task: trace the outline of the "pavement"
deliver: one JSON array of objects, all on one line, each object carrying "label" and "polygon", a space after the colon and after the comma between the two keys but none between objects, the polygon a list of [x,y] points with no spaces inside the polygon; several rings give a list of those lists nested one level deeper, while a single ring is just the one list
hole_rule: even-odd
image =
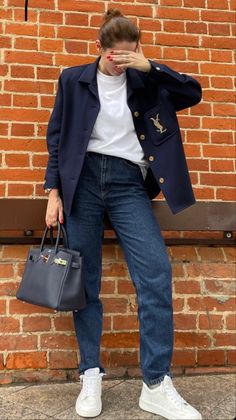
[{"label": "pavement", "polygon": [[[63,419],[67,420],[82,419],[75,411],[75,402],[82,386],[77,380],[73,382],[29,384],[29,383],[18,385],[4,385],[0,387],[0,419],[5,420],[10,419],[19,420],[27,419],[31,420],[46,419]],[[235,419],[236,413],[236,374],[205,374],[207,375],[173,377],[173,382],[179,394],[202,413],[203,420],[231,420]],[[130,379],[119,379],[111,380],[104,377],[102,384],[102,396],[103,408],[101,414],[96,418],[110,420],[126,420],[130,419],[143,420],[150,419],[163,420],[163,417],[143,411],[138,405],[138,401],[142,386],[142,378]]]}]

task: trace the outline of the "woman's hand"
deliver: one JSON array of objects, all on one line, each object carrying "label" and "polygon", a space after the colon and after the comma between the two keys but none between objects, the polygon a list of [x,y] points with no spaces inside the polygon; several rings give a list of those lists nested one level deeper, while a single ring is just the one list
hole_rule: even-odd
[{"label": "woman's hand", "polygon": [[57,222],[59,218],[60,223],[63,223],[63,205],[57,189],[54,189],[50,191],[48,199],[45,221],[48,228],[50,228],[50,226],[55,227],[57,226]]},{"label": "woman's hand", "polygon": [[140,42],[139,42],[135,52],[134,51],[120,50],[113,50],[107,57],[110,61],[114,62],[114,63],[116,67],[121,69],[125,69],[129,67],[145,72],[149,72],[151,68],[151,65],[148,59],[144,56]]}]

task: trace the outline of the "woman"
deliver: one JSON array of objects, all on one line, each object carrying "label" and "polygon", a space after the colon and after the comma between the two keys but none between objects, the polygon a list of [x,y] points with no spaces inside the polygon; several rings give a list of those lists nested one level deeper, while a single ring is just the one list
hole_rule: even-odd
[{"label": "woman", "polygon": [[140,329],[140,360],[143,377],[143,386],[138,405],[144,410],[161,415],[166,418],[191,419],[202,419],[201,414],[185,401],[177,392],[172,382],[171,364],[173,343],[172,270],[158,223],[153,213],[150,198],[154,197],[162,190],[173,214],[195,202],[189,177],[175,111],[197,104],[201,98],[201,88],[198,82],[189,76],[178,73],[166,66],[147,59],[143,54],[140,44],[140,32],[134,24],[117,10],[109,10],[105,15],[96,44],[100,55],[94,63],[64,69],[60,77],[53,111],[48,125],[47,140],[49,155],[44,187],[49,194],[46,216],[47,227],[56,226],[58,220],[65,223],[70,248],[80,250],[84,258],[87,305],[83,310],[73,311],[74,324],[80,351],[80,376],[83,386],[76,402],[76,411],[80,416],[91,417],[99,415],[102,409],[101,384],[105,370],[100,361],[100,343],[102,331],[103,309],[99,295],[101,287],[103,220],[106,211],[124,251],[130,274],[137,294]]}]

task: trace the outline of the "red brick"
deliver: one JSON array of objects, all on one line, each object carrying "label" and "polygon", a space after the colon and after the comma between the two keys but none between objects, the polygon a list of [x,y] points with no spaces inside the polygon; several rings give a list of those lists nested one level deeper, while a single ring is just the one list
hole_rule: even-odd
[{"label": "red brick", "polygon": [[132,282],[133,281],[120,279],[118,281],[118,293],[121,294],[134,294],[135,292],[135,288]]},{"label": "red brick", "polygon": [[184,348],[190,348],[199,347],[197,348],[205,347],[209,347],[210,345],[210,338],[207,334],[196,332],[183,332],[175,331],[175,337],[174,341],[176,349],[177,348]]},{"label": "red brick", "polygon": [[173,354],[172,362],[174,366],[194,366],[195,364],[195,352],[191,350],[175,350]]},{"label": "red brick", "polygon": [[[37,0],[32,0],[31,7],[33,8],[54,9],[54,0],[41,0],[43,1]],[[21,7],[22,5],[23,4],[19,1],[21,0],[8,0],[8,5]]]},{"label": "red brick", "polygon": [[0,314],[4,314],[5,316],[6,312],[6,300],[2,299],[0,299]]},{"label": "red brick", "polygon": [[[26,64],[30,63],[31,64],[48,65],[52,65],[52,54],[43,53],[39,52],[29,52],[23,51],[25,52],[19,51],[5,51],[5,56],[4,58],[6,63],[17,63],[17,64],[21,63]],[[37,27],[35,24],[34,26],[37,31]]]},{"label": "red brick", "polygon": [[234,278],[235,276],[235,265],[233,264],[225,264],[210,262],[206,263],[194,263],[187,265],[186,266],[187,272],[189,277],[202,276],[208,278]]},{"label": "red brick", "polygon": [[197,256],[195,248],[194,248],[190,246],[172,246],[171,249],[172,260],[188,261],[192,261],[197,260]]},{"label": "red brick", "polygon": [[68,53],[81,54],[86,54],[88,50],[88,45],[86,42],[74,41],[66,41],[65,44],[65,48]]},{"label": "red brick", "polygon": [[195,330],[196,328],[196,315],[192,314],[175,314],[174,319],[174,326],[175,330]]},{"label": "red brick", "polygon": [[231,261],[236,262],[236,248],[234,247],[230,247],[231,246],[227,247],[224,247],[224,252],[226,256],[227,261]]},{"label": "red brick", "polygon": [[37,44],[38,46],[37,39],[38,38],[32,39],[34,38],[18,37],[15,40],[14,47],[15,49],[26,50],[37,50]]},{"label": "red brick", "polygon": [[[104,10],[104,4],[99,2],[91,1],[88,2],[79,0],[73,1],[63,0],[59,0],[58,5],[58,9],[61,10],[81,12],[103,12]],[[111,7],[110,4],[109,7]]]},{"label": "red brick", "polygon": [[167,33],[158,33],[160,34],[156,34],[156,42],[161,45],[181,46],[193,46],[198,47],[199,45],[199,40],[197,36],[184,34],[179,35]]},{"label": "red brick", "polygon": [[50,352],[49,355],[49,368],[56,369],[68,369],[77,368],[78,363],[77,358],[77,353],[72,351],[58,351],[56,352]]},{"label": "red brick", "polygon": [[235,330],[236,328],[236,315],[234,314],[230,314],[226,315],[226,329],[231,330]]},{"label": "red brick", "polygon": [[122,316],[118,315],[114,315],[113,318],[113,329],[116,330],[122,331],[123,330],[132,330],[139,329],[139,324],[138,317],[135,315],[124,315]]},{"label": "red brick", "polygon": [[15,313],[22,314],[41,313],[53,313],[53,310],[49,308],[39,306],[27,303],[28,302],[23,302],[19,300],[15,299],[11,299],[9,303],[9,313],[12,314],[17,314]]},{"label": "red brick", "polygon": [[110,263],[105,261],[103,265],[102,272],[103,270],[102,275],[105,277],[127,276],[128,272],[128,269],[126,263]]},{"label": "red brick", "polygon": [[205,279],[204,282],[206,292],[209,292],[209,294],[222,294],[227,296],[230,295],[234,295],[235,293],[235,280],[231,281],[227,280],[218,280],[220,279],[214,280],[209,280]]},{"label": "red brick", "polygon": [[211,79],[212,88],[232,89],[233,89],[233,82],[231,78],[227,77],[216,77],[212,76]]},{"label": "red brick", "polygon": [[19,320],[12,317],[1,317],[0,320],[0,333],[4,333],[3,334],[10,332],[12,333],[19,332],[19,328],[20,324],[19,325]]},{"label": "red brick", "polygon": [[4,354],[0,354],[0,370],[3,370],[4,368],[3,355]]},{"label": "red brick", "polygon": [[236,199],[236,189],[230,188],[221,188],[223,189],[218,188],[216,191],[216,199],[220,199],[226,201],[235,201]]},{"label": "red brick", "polygon": [[50,318],[46,317],[38,316],[33,316],[31,317],[24,317],[23,320],[23,326],[22,324],[23,331],[28,332],[33,331],[37,332],[38,331],[43,331],[50,330],[51,328],[51,322]]},{"label": "red brick", "polygon": [[227,10],[229,7],[228,1],[226,0],[208,0],[208,8],[211,9],[218,9]]},{"label": "red brick", "polygon": [[5,154],[5,161],[7,166],[10,167],[29,167],[29,155],[25,153],[23,154],[12,154],[9,153]]},{"label": "red brick", "polygon": [[34,189],[33,185],[20,184],[16,184],[12,185],[13,184],[8,183],[8,195],[9,197],[26,196],[32,196]]},{"label": "red brick", "polygon": [[0,287],[0,296],[15,296],[16,292],[19,286],[19,284],[20,283],[11,281],[9,282],[2,282],[1,280]]},{"label": "red brick", "polygon": [[[18,94],[20,95],[14,95],[13,100],[13,106],[16,107],[31,107],[29,108],[37,107],[38,101],[38,99],[36,95],[24,95]],[[13,123],[12,126],[11,135],[13,136],[26,135],[33,136],[34,134],[34,126],[32,125],[21,123],[23,124],[17,124]],[[18,126],[17,130],[15,130],[15,126]],[[26,128],[24,130],[23,127],[25,124]]]},{"label": "red brick", "polygon": [[200,289],[200,282],[192,280],[186,280],[188,281],[182,280],[184,281],[177,280],[179,281],[175,281],[174,286],[175,293],[182,294],[200,294],[201,290]]},{"label": "red brick", "polygon": [[6,278],[11,278],[13,275],[13,268],[12,264],[6,263],[0,263],[0,277],[1,279]]},{"label": "red brick", "polygon": [[103,279],[101,286],[101,294],[114,294],[115,290],[115,283],[114,281],[104,280]]},{"label": "red brick", "polygon": [[222,22],[234,22],[235,19],[234,14],[233,12],[228,11],[216,10],[218,11],[209,10],[211,11],[206,10],[202,10],[201,13],[201,17],[202,21]]},{"label": "red brick", "polygon": [[57,317],[53,318],[53,322],[54,324],[55,330],[60,331],[74,331],[74,323],[72,317],[73,316],[59,316],[61,317]]},{"label": "red brick", "polygon": [[235,365],[236,363],[236,350],[227,350],[227,358],[228,364],[233,365]]},{"label": "red brick", "polygon": [[25,260],[28,254],[30,247],[29,245],[24,245],[20,244],[22,245],[6,245],[3,247],[3,251],[2,258],[5,259],[23,259]]},{"label": "red brick", "polygon": [[[218,132],[213,131],[211,134],[211,143],[222,143],[222,135],[224,139],[224,143],[229,144],[233,144],[233,139],[232,132],[228,132],[216,131]],[[224,155],[218,155],[218,157],[224,157]],[[220,151],[223,153],[223,149],[221,147]],[[229,157],[231,157],[230,155]],[[230,150],[231,152],[231,149]],[[230,154],[231,156],[231,153]]]},{"label": "red brick", "polygon": [[0,345],[0,351],[21,350],[35,350],[37,347],[37,336],[35,335],[24,335],[10,334],[8,335],[6,334],[1,336]]},{"label": "red brick", "polygon": [[193,10],[191,5],[191,8],[188,9],[183,7],[175,7],[177,8],[171,7],[157,7],[157,12],[156,12],[158,20],[159,19],[167,19],[186,20],[195,21],[199,20],[199,11],[197,10]]},{"label": "red brick", "polygon": [[225,354],[223,350],[198,350],[197,353],[197,361],[198,365],[204,366],[209,366],[224,365],[225,361]]},{"label": "red brick", "polygon": [[77,343],[76,338],[74,334],[72,335],[59,334],[53,333],[55,334],[41,334],[40,337],[40,345],[41,349],[76,349],[77,347]]},{"label": "red brick", "polygon": [[[43,93],[53,94],[53,84],[52,82],[38,81],[32,81],[12,80],[8,80],[10,81],[5,81],[5,90],[16,92],[14,91],[21,92]],[[40,114],[40,110],[33,110],[35,111],[31,111],[31,115],[34,112]],[[45,113],[45,111],[44,110],[45,116],[49,116],[49,113]],[[12,119],[14,120],[17,118],[12,115]],[[4,114],[1,115],[2,119],[4,119]],[[16,110],[12,110],[16,113],[18,111]],[[21,107],[24,102],[22,100]],[[21,110],[23,111],[21,112],[26,111],[26,110]],[[30,111],[27,110],[28,114]],[[27,100],[26,98],[26,102],[27,104]],[[25,116],[28,117],[28,115]]]},{"label": "red brick", "polygon": [[62,24],[63,22],[63,14],[59,12],[53,12],[46,10],[48,11],[40,11],[39,16],[39,22],[41,23]]},{"label": "red brick", "polygon": [[199,314],[199,329],[202,330],[211,330],[215,329],[220,330],[218,329],[223,329],[223,320],[222,315],[218,315],[207,312],[207,314]]},{"label": "red brick", "polygon": [[[34,132],[34,126],[33,124],[19,123],[12,123],[11,134],[14,136],[33,136]],[[15,99],[22,95],[17,95],[18,96],[13,98]],[[32,106],[32,105],[30,102],[30,105],[28,106]],[[31,102],[33,101],[29,101]]]},{"label": "red brick", "polygon": [[235,302],[233,298],[228,297],[224,297],[218,296],[217,298],[208,296],[206,297],[189,297],[187,301],[187,305],[189,310],[192,311],[196,310],[201,311],[205,311],[206,309],[210,311],[234,311],[235,309]]},{"label": "red brick", "polygon": [[213,336],[215,346],[217,347],[234,346],[236,345],[236,342],[235,333],[226,333],[228,334],[222,333],[215,333]]},{"label": "red brick", "polygon": [[184,306],[184,298],[179,298],[173,297],[173,309],[175,313],[178,312],[182,311]]},{"label": "red brick", "polygon": [[114,351],[110,353],[110,366],[113,367],[126,366],[124,367],[131,366],[137,366],[138,362],[138,352],[136,351],[126,351],[121,353],[121,352]]},{"label": "red brick", "polygon": [[109,348],[137,348],[139,345],[139,332],[130,332],[124,333],[126,332],[123,332],[119,333],[114,333],[106,334],[108,333],[103,334],[101,344],[102,347]]},{"label": "red brick", "polygon": [[104,311],[106,313],[112,313],[116,312],[121,313],[125,313],[127,310],[127,303],[128,305],[127,299],[119,297],[115,298],[107,297],[103,297],[102,300]]},{"label": "red brick", "polygon": [[7,369],[26,369],[30,368],[35,369],[41,369],[46,368],[47,364],[46,357],[46,352],[42,352],[36,351],[38,352],[28,352],[12,353],[8,354],[6,364]]},{"label": "red brick", "polygon": [[222,160],[224,159],[215,160],[211,159],[210,163],[211,169],[211,171],[222,172],[233,172],[234,170],[234,164],[233,160]]}]

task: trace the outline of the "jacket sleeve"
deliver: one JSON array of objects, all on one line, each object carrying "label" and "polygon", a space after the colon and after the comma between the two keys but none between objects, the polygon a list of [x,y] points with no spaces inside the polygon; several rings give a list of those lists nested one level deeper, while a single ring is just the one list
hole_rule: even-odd
[{"label": "jacket sleeve", "polygon": [[60,135],[61,128],[61,124],[63,108],[63,92],[61,78],[60,74],[58,81],[57,91],[52,112],[49,120],[47,128],[46,137],[47,147],[49,155],[45,175],[45,182],[42,188],[60,188],[60,180],[58,168],[58,147]]},{"label": "jacket sleeve", "polygon": [[150,60],[151,68],[148,73],[145,73],[146,77],[150,77],[153,81],[163,86],[170,94],[176,111],[178,111],[192,106],[200,102],[202,97],[202,89],[200,83],[194,78],[186,74],[180,73],[173,70],[168,66],[164,64],[160,64],[154,61]]}]

